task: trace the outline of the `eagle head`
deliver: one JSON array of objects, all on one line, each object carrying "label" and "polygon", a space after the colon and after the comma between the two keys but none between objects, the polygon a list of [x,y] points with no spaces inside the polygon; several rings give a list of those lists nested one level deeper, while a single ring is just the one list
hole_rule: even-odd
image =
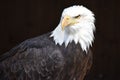
[{"label": "eagle head", "polygon": [[91,12],[93,11],[91,11],[85,7],[83,6],[75,5],[64,9],[61,16],[60,22],[53,32],[52,31],[51,37],[53,37],[56,44],[62,45],[64,42],[66,47],[67,47],[67,45],[73,41],[74,41],[76,45],[78,43],[80,44],[83,51],[87,51],[87,48],[88,50],[91,45],[92,47],[92,43],[94,39],[94,35],[93,32],[95,31],[95,27],[94,22],[95,21],[94,14]]}]

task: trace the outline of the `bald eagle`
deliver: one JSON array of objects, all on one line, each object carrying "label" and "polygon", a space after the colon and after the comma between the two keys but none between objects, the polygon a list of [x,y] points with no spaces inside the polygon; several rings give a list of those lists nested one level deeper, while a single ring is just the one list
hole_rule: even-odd
[{"label": "bald eagle", "polygon": [[94,40],[94,33],[95,29],[94,20],[95,22],[94,14],[90,10],[83,6],[77,5],[75,5],[64,9],[61,16],[60,22],[56,28],[51,32],[42,35],[34,38],[28,39],[24,41],[20,44],[12,49],[1,56],[0,57],[0,80],[83,80],[84,77],[87,72],[90,68],[92,63],[92,53],[90,49]]}]

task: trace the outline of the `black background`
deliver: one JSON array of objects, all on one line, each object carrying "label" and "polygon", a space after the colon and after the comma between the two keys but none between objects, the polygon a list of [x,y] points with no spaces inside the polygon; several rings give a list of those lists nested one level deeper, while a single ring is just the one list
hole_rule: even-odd
[{"label": "black background", "polygon": [[26,39],[34,37],[53,30],[57,25],[59,22],[62,10],[66,7],[76,4],[83,5],[87,7],[94,12],[96,18],[96,22],[95,24],[97,29],[95,35],[95,41],[93,47],[94,56],[92,69],[86,78],[86,80],[120,80],[119,75],[120,77],[120,28],[119,24],[120,22],[120,18],[119,14],[120,14],[119,0],[71,0],[42,0],[5,0],[1,0],[0,3],[0,54],[2,54]]}]

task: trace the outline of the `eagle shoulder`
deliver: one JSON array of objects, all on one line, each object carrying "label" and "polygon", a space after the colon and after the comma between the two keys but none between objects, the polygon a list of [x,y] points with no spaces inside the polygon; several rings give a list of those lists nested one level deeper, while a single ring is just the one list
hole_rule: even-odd
[{"label": "eagle shoulder", "polygon": [[[62,54],[60,50],[52,44],[51,40],[48,39],[46,35],[46,38],[44,35],[42,36],[31,39],[29,39],[23,42],[18,46],[17,51],[14,49],[13,49],[14,51],[10,50],[12,51],[9,51],[14,53],[14,55],[9,57],[0,63],[0,67],[1,65],[3,69],[2,70],[7,77],[11,80],[15,79],[18,78],[16,79],[21,79],[21,78],[23,79],[27,77],[28,79],[28,80],[30,79],[35,80],[32,78],[36,78],[34,79],[37,80],[39,75],[39,79],[45,80],[49,79],[50,80],[50,78],[52,79],[54,73],[59,72],[58,70],[62,70],[58,68],[62,68],[64,64],[64,59]],[[9,53],[8,51],[7,55]],[[59,74],[54,74],[57,75]]]}]

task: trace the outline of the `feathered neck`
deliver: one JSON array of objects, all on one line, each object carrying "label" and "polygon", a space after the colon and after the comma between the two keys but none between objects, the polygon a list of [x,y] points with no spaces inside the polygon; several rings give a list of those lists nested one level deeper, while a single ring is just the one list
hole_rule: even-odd
[{"label": "feathered neck", "polygon": [[[82,50],[87,52],[87,50],[88,50],[91,45],[92,47],[92,43],[94,39],[94,34],[93,33],[95,29],[94,23],[93,19],[90,23],[90,20],[89,23],[88,22],[83,22],[83,24],[81,21],[81,24],[77,24],[68,28],[68,27],[64,30],[63,31],[60,24],[59,24],[52,33],[50,37],[54,37],[53,38],[56,44],[57,46],[57,44],[62,45],[64,42],[66,47],[67,47],[67,45],[73,41],[74,41],[76,45],[78,42],[81,46]],[[87,23],[88,23],[89,24],[85,24]]]}]

